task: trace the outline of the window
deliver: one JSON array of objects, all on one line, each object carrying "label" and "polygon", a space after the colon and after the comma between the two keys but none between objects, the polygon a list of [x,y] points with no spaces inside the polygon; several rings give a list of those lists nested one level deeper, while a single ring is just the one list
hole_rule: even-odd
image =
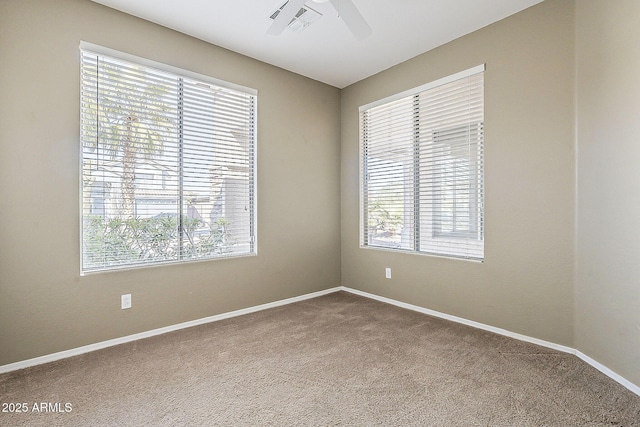
[{"label": "window", "polygon": [[81,47],[81,182],[82,273],[157,264],[256,254],[255,152],[256,132],[256,91],[84,43]]},{"label": "window", "polygon": [[445,78],[367,105],[360,108],[361,214],[361,246],[477,260],[484,259],[484,159],[483,155],[484,133],[484,64]]}]

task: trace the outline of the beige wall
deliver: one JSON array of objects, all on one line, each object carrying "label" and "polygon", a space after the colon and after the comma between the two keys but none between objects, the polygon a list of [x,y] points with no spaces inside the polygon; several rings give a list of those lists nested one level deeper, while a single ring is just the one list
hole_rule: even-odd
[{"label": "beige wall", "polygon": [[[339,189],[340,90],[302,77],[101,6],[87,0],[0,0],[0,365],[178,323],[333,287],[340,284],[340,226]],[[79,42],[83,40],[257,89],[258,93],[258,256],[252,257],[79,276]],[[119,307],[121,293],[132,293],[133,309],[122,311]]]},{"label": "beige wall", "polygon": [[576,348],[636,384],[640,385],[640,167],[640,3],[636,0],[579,0],[576,5],[576,18],[578,182],[576,313]]},{"label": "beige wall", "polygon": [[[342,284],[346,286],[568,346],[573,345],[574,215],[574,30],[573,1],[547,1],[344,89],[342,100]],[[483,63],[486,63],[485,82],[485,213],[486,224],[485,263],[479,263],[359,248],[358,106]],[[385,267],[392,267],[392,280],[384,279]]]},{"label": "beige wall", "polygon": [[[576,348],[633,382],[640,385],[640,293],[638,289],[640,241],[634,232],[640,209],[636,194],[640,194],[638,97],[640,5],[635,0],[550,0],[344,89],[339,90],[83,0],[0,0],[0,365],[336,286],[340,284]],[[258,256],[90,275],[79,276],[79,212],[78,187],[79,46],[80,39],[254,88],[259,91],[258,166]],[[483,264],[358,248],[358,106],[485,62],[486,182],[486,259]],[[119,310],[119,295],[133,294],[133,310]],[[393,268],[393,280],[384,280],[384,267]]]}]

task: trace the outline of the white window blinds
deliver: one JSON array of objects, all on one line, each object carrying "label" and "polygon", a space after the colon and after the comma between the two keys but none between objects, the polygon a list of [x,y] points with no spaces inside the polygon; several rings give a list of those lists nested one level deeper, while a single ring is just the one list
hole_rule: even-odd
[{"label": "white window blinds", "polygon": [[360,108],[361,184],[361,246],[415,252],[476,260],[484,260],[484,170],[483,152],[484,92],[483,85],[484,65],[482,65]]},{"label": "white window blinds", "polygon": [[192,78],[188,72],[182,74],[141,64],[144,60],[133,62],[81,48],[81,164],[82,273],[153,264],[255,254],[255,187],[256,93],[219,85],[205,79]]}]

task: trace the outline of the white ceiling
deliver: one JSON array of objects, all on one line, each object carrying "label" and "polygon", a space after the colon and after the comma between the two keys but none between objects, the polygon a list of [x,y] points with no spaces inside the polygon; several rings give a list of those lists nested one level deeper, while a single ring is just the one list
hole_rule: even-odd
[{"label": "white ceiling", "polygon": [[361,41],[356,40],[329,3],[316,3],[312,0],[307,0],[306,4],[324,16],[301,32],[294,32],[287,28],[280,36],[267,35],[266,32],[272,21],[269,17],[285,0],[92,0],[102,4],[262,61],[337,87],[342,88],[390,67],[543,1],[539,0],[352,0],[373,31],[372,35]]}]

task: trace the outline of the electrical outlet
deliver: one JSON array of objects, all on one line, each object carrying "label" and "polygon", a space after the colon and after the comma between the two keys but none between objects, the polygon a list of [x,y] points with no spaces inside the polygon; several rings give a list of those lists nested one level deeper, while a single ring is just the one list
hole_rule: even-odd
[{"label": "electrical outlet", "polygon": [[385,275],[386,279],[391,279],[391,268],[385,268]]},{"label": "electrical outlet", "polygon": [[132,301],[131,294],[123,294],[125,295],[121,295],[121,309],[127,309],[131,308],[132,304]]}]

